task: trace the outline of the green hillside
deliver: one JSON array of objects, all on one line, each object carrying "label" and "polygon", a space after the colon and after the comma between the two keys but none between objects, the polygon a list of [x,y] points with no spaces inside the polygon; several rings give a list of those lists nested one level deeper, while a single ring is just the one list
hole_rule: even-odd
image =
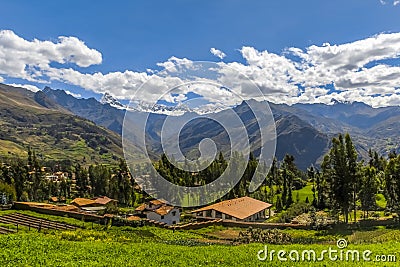
[{"label": "green hillside", "polygon": [[121,139],[119,135],[111,131],[99,126],[92,122],[74,115],[46,97],[41,91],[36,93],[23,89],[0,84],[0,156],[25,155],[28,147],[32,147],[42,159],[53,160],[71,159],[73,161],[78,161],[84,163],[94,163],[98,162],[107,163],[111,163],[116,159],[123,156]]}]

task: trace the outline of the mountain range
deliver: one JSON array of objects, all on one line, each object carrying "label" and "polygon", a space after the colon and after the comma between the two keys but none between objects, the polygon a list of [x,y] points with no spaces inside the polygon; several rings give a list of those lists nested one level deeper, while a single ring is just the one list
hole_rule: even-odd
[{"label": "mountain range", "polygon": [[[400,118],[400,107],[373,108],[363,103],[346,103],[334,102],[334,105],[316,104],[296,104],[291,106],[283,104],[277,104],[269,103],[275,120],[277,133],[277,144],[276,155],[278,159],[282,159],[286,153],[294,155],[298,166],[304,170],[312,164],[318,165],[324,154],[328,151],[332,137],[340,133],[350,132],[361,158],[367,159],[369,147],[384,155],[393,150],[398,151],[400,140],[399,130]],[[121,134],[124,111],[118,101],[108,94],[102,98],[102,104],[93,99],[77,99],[68,95],[64,91],[47,88],[43,91],[47,96],[71,112],[84,117]],[[196,147],[199,140],[206,137],[219,139],[221,143],[221,131],[216,123],[205,122],[182,129],[180,144],[183,151],[189,151]],[[160,114],[154,115],[163,109],[158,107],[153,111],[147,106],[131,111],[151,113],[147,128],[150,146],[155,152],[160,152],[160,128],[166,115]],[[240,116],[248,111],[245,106],[238,106],[236,110]],[[244,118],[245,126],[250,126],[252,120]],[[250,129],[249,136],[257,136],[256,132]],[[259,147],[253,145],[255,152]],[[251,140],[254,145],[257,140]],[[223,114],[224,110],[218,112]]]},{"label": "mountain range", "polygon": [[[109,94],[105,94],[99,102],[94,98],[80,99],[68,94],[61,89],[54,90],[48,87],[35,93],[24,89],[1,85],[0,90],[0,125],[8,125],[6,129],[1,131],[0,142],[7,147],[21,150],[28,144],[39,142],[40,136],[37,129],[38,123],[42,124],[39,129],[54,138],[48,143],[56,145],[55,140],[65,140],[66,136],[78,136],[74,142],[63,144],[64,148],[71,146],[84,140],[86,128],[107,139],[106,152],[122,157],[121,140],[122,127],[126,108]],[[348,132],[352,137],[361,158],[367,159],[369,147],[384,155],[393,150],[398,152],[400,140],[399,128],[400,120],[400,107],[373,108],[363,103],[344,103],[336,102],[332,105],[318,104],[300,104],[290,105],[269,103],[276,124],[277,140],[276,156],[280,160],[288,153],[293,155],[299,168],[304,170],[312,164],[318,166],[323,156],[329,149],[332,137],[340,133]],[[219,149],[226,151],[228,144],[226,134],[216,122],[204,120],[193,122],[184,127],[180,134],[180,145],[183,153],[196,157],[198,142],[204,138],[212,138],[222,145]],[[161,126],[167,115],[172,110],[167,107],[157,106],[152,111],[150,106],[146,106],[139,103],[136,107],[128,111],[149,115],[146,130],[146,144],[154,157],[162,152],[160,140]],[[259,129],[254,126],[254,117],[249,116],[249,107],[243,102],[234,109],[244,122],[249,136],[253,151],[258,154],[261,144],[259,138]],[[94,150],[89,146],[90,142],[83,141],[86,147],[93,150],[94,155],[99,154],[98,161],[103,157],[99,153],[102,145],[98,143]],[[72,129],[68,129],[68,124],[79,121],[79,133],[72,133]],[[25,135],[33,131],[37,137],[19,139],[21,130]],[[179,112],[194,112],[186,107],[182,107]],[[215,115],[223,117],[226,111],[217,111]],[[44,130],[47,126],[54,131]],[[55,146],[54,150],[62,150]],[[58,136],[56,132],[64,133]]]}]

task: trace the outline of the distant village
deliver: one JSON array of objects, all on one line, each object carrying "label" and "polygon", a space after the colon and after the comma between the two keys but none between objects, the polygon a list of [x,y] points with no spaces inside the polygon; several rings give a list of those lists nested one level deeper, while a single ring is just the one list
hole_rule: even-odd
[{"label": "distant village", "polygon": [[[22,162],[18,164],[11,162],[7,164],[3,163],[0,169],[4,186],[0,190],[0,206],[23,210],[30,210],[41,213],[101,222],[116,221],[122,224],[143,224],[147,222],[169,226],[180,225],[187,223],[215,221],[252,222],[263,222],[270,218],[272,204],[248,196],[226,197],[221,201],[207,206],[188,209],[173,206],[163,199],[153,199],[142,190],[132,177],[125,163],[122,159],[118,166],[91,165],[87,168],[79,165],[63,167],[58,165],[54,168],[42,166],[37,159],[34,151],[29,150],[27,165]],[[221,155],[219,161],[215,163],[219,166],[225,164]],[[194,178],[199,179],[200,174]]]},{"label": "distant village", "polygon": [[[100,214],[109,218],[115,217],[121,219],[121,218],[129,222],[143,222],[148,221],[161,223],[167,225],[177,225],[181,223],[182,211],[181,207],[175,207],[162,200],[155,199],[145,202],[134,209],[133,212],[123,215],[108,214],[104,211],[111,210],[118,210],[118,201],[105,196],[100,196],[93,198],[76,198],[67,204],[65,198],[52,197],[46,202],[17,202],[13,203],[13,208],[24,210],[31,210],[39,212],[57,215],[69,215],[78,214],[83,217],[89,218],[94,217]],[[189,211],[191,219],[200,222],[217,220],[221,220],[241,222],[263,222],[271,216],[271,204],[249,197],[242,197],[223,201],[200,208]]]},{"label": "distant village", "polygon": [[[263,222],[271,216],[271,210],[272,204],[268,203],[247,196],[245,197],[237,198],[223,201],[197,209],[189,210],[192,220],[199,221],[226,220],[242,222]],[[67,199],[64,197],[51,196],[46,202],[16,202],[12,205],[18,209],[23,209],[46,212],[51,211],[57,211],[61,212],[60,214],[67,215],[71,213],[90,216],[101,214],[110,217],[116,217],[121,218],[121,215],[109,214],[105,212],[110,211],[114,212],[118,210],[118,200],[110,198],[106,196],[100,196],[92,198],[84,198],[80,197],[73,199],[67,204]],[[174,207],[164,200],[154,199],[141,204],[128,214],[123,215],[123,219],[136,222],[147,221],[158,222],[167,225],[176,225],[181,223],[182,208]],[[68,178],[68,172],[60,172],[48,173],[44,177],[48,182],[58,183]],[[42,168],[43,173],[49,170]]]}]

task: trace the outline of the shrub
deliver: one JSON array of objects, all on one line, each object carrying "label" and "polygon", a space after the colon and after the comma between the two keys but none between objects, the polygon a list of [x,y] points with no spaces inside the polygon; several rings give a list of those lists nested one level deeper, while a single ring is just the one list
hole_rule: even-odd
[{"label": "shrub", "polygon": [[381,217],[379,216],[381,215],[377,212],[374,212],[372,215],[372,217],[377,218]]},{"label": "shrub", "polygon": [[[4,193],[6,203],[1,203],[2,204],[6,204],[11,202],[12,201],[16,200],[16,192],[14,186],[8,184],[0,181],[0,197],[2,197]],[[2,202],[4,200],[0,199],[0,202]]]},{"label": "shrub", "polygon": [[276,220],[281,223],[289,223],[297,216],[301,214],[309,212],[311,208],[311,206],[309,203],[299,202],[297,203],[295,203],[285,211],[284,211],[278,215]]},{"label": "shrub", "polygon": [[234,240],[234,242],[242,244],[243,243],[247,244],[248,243],[256,242],[272,244],[287,244],[292,242],[292,238],[289,234],[285,233],[282,231],[277,229],[273,229],[263,230],[258,228],[254,229],[250,227],[245,231],[241,231],[238,238]]}]

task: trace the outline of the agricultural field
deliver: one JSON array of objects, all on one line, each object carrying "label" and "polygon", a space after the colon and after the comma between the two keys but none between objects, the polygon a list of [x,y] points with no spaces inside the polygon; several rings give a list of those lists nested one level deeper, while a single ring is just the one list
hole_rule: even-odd
[{"label": "agricultural field", "polygon": [[[352,261],[330,261],[327,255],[323,261],[312,262],[304,261],[294,262],[290,260],[284,264],[278,260],[276,253],[280,250],[291,251],[315,250],[316,254],[320,255],[323,250],[331,248],[338,250],[336,242],[340,239],[346,239],[349,245],[343,249],[344,253],[348,250],[371,251],[371,259],[378,255],[395,255],[400,249],[400,230],[380,227],[355,231],[346,229],[325,231],[303,230],[289,229],[275,232],[281,235],[291,236],[291,243],[271,244],[276,243],[276,239],[272,239],[268,242],[257,242],[243,243],[237,242],[240,233],[247,229],[227,228],[219,226],[205,228],[197,230],[175,231],[146,226],[137,228],[125,227],[102,227],[98,226],[92,229],[90,224],[67,218],[62,218],[72,224],[81,225],[83,229],[72,231],[60,231],[48,230],[40,232],[24,229],[14,234],[0,235],[0,266],[152,266],[284,266],[355,266],[398,266],[397,262],[366,262],[362,260],[356,263]],[[264,261],[258,260],[257,253],[264,249],[266,245],[269,252],[275,250],[275,256],[272,261],[268,258]],[[54,219],[54,217],[41,215],[43,219]]]}]

